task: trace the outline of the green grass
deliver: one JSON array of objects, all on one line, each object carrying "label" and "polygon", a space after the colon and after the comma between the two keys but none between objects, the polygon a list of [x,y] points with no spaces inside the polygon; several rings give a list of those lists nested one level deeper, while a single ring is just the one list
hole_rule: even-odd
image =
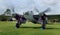
[{"label": "green grass", "polygon": [[14,22],[7,21],[3,21],[5,22],[0,21],[0,35],[60,35],[60,24],[58,23],[59,24],[54,23],[56,24],[47,24],[46,27],[48,29],[43,30],[39,27],[42,25],[38,24],[34,24],[30,22],[26,22],[26,24],[22,24],[20,29],[19,27],[18,29],[16,28],[15,27],[16,22],[12,21]]}]

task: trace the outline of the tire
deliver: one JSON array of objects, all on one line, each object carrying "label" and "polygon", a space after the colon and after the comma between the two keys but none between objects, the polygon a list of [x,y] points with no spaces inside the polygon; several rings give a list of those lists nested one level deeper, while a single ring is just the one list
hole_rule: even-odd
[{"label": "tire", "polygon": [[18,22],[17,24],[16,22],[16,28],[19,28],[20,27]]}]

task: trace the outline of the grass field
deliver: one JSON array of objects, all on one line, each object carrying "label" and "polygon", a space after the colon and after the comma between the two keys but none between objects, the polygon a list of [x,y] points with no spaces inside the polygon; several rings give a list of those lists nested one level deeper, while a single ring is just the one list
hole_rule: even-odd
[{"label": "grass field", "polygon": [[16,22],[12,21],[14,22],[7,21],[3,21],[5,22],[0,21],[0,35],[60,35],[60,24],[58,23],[59,24],[54,23],[56,24],[47,24],[46,27],[48,29],[43,30],[39,27],[42,25],[38,24],[33,24],[30,22],[26,22],[26,24],[22,24],[20,29],[19,27],[18,29],[16,28],[15,27]]}]

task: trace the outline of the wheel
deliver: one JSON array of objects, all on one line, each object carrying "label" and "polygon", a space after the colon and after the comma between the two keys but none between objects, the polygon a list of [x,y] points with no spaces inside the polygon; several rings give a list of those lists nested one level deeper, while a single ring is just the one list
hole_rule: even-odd
[{"label": "wheel", "polygon": [[19,23],[16,23],[16,28],[19,28],[20,27]]}]

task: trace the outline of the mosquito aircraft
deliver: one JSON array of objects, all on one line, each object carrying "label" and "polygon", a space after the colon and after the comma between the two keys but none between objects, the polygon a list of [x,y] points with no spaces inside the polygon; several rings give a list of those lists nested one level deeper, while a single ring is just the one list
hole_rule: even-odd
[{"label": "mosquito aircraft", "polygon": [[[35,24],[39,23],[40,25],[41,21],[42,20],[39,20],[41,16],[50,10],[48,7],[45,11],[41,12],[40,13],[39,12],[36,8],[36,12],[38,12],[39,14],[37,15],[35,15],[34,16],[33,11],[31,11],[23,13],[24,15],[23,16],[21,15],[16,14],[15,18],[18,20],[16,24],[16,27],[19,28],[21,24],[26,22],[26,20],[28,20]],[[43,25],[43,24],[42,23],[42,25]]]}]

